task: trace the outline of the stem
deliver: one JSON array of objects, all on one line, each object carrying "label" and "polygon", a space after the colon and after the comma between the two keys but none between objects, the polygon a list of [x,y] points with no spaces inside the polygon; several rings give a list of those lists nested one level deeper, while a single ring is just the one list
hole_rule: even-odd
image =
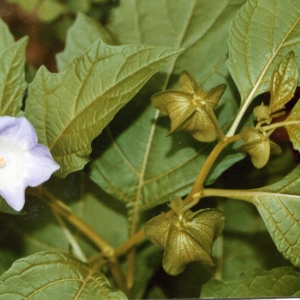
[{"label": "stem", "polygon": [[192,196],[196,193],[199,193],[203,187],[204,183],[205,180],[212,166],[221,152],[227,145],[240,139],[242,135],[238,134],[231,137],[228,137],[222,140],[220,140],[208,157],[203,166],[197,177],[192,189],[188,196],[187,196],[184,201],[186,205],[194,200],[194,196]]},{"label": "stem", "polygon": [[115,249],[114,253],[116,258],[117,257],[118,257],[125,254],[127,251],[133,247],[145,237],[143,228],[133,235],[126,241],[121,245]]},{"label": "stem", "polygon": [[[126,278],[126,286],[128,290],[129,292],[133,286],[135,278],[135,263],[136,253],[136,249],[137,248],[133,247],[128,250],[126,259],[127,263]],[[129,238],[135,234],[137,230],[137,225],[139,217],[138,210],[139,209],[135,209],[132,215],[131,220],[131,224],[129,232]]]},{"label": "stem", "polygon": [[221,140],[227,139],[226,138],[221,128],[214,112],[211,108],[207,107],[206,110],[210,118],[213,122],[219,135]]},{"label": "stem", "polygon": [[[245,104],[241,106],[239,111],[231,127],[226,135],[228,137],[233,136],[238,127],[240,122],[248,107],[250,103],[250,100],[249,103],[243,103]],[[248,96],[248,101],[250,99]]]},{"label": "stem", "polygon": [[129,297],[129,291],[125,283],[126,281],[123,275],[123,273],[118,262],[114,256],[114,260],[113,261],[109,261],[109,268],[112,275],[116,283],[118,288],[123,291],[126,296]]},{"label": "stem", "polygon": [[[273,193],[260,191],[259,189],[240,190],[228,189],[203,189],[202,196],[203,198],[208,197],[219,197],[237,199],[248,202],[254,204],[256,203],[253,200],[254,197],[266,197],[270,196],[270,194],[274,196],[282,196],[282,194],[273,192],[271,192]],[[288,195],[292,197],[294,196]]]},{"label": "stem", "polygon": [[128,251],[127,256],[127,272],[126,281],[128,290],[130,291],[133,286],[135,277],[135,265],[136,253],[136,249],[137,248],[133,247]]},{"label": "stem", "polygon": [[299,124],[300,122],[300,121],[281,121],[283,122],[274,123],[270,125],[264,126],[262,128],[267,131],[281,127],[283,127],[287,125]]},{"label": "stem", "polygon": [[64,221],[60,215],[55,213],[52,211],[57,221],[60,225],[62,230],[69,242],[72,248],[72,252],[74,252],[76,257],[80,259],[81,261],[86,262],[87,262],[87,259],[84,254],[81,248],[76,240],[73,235],[67,227]]}]

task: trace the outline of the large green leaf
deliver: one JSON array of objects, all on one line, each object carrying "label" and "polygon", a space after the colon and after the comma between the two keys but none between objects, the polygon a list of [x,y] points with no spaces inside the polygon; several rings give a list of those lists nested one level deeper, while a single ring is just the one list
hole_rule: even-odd
[{"label": "large green leaf", "polygon": [[74,59],[84,54],[87,50],[96,40],[100,38],[107,44],[111,44],[112,40],[105,28],[98,23],[94,20],[83,13],[79,12],[74,23],[69,29],[67,33],[66,44],[64,51],[57,54],[56,58],[59,71],[62,71],[66,69]]},{"label": "large green leaf", "polygon": [[232,127],[230,134],[233,134],[241,119],[245,111],[255,96],[266,91],[270,90],[270,81],[273,71],[280,60],[284,58],[289,51],[293,50],[296,54],[295,58],[299,67],[300,63],[300,40],[299,36],[300,32],[300,2],[297,0],[292,0],[288,1],[284,0],[273,1],[265,0],[249,0],[240,12],[230,28],[228,67],[241,95],[241,112]]},{"label": "large green leaf", "polygon": [[[165,73],[155,76],[135,99],[120,114],[123,124],[115,122],[110,126],[111,131],[107,131],[107,140],[110,146],[92,165],[92,179],[108,192],[127,204],[130,211],[135,213],[167,201],[175,194],[182,196],[189,191],[196,176],[214,145],[195,142],[186,132],[179,132],[170,137],[165,137],[169,130],[170,123],[167,117],[160,117],[157,111],[150,104],[151,95],[167,86],[176,87],[179,73],[184,69],[188,70],[196,79],[205,90],[222,83],[228,83],[228,89],[216,110],[220,123],[224,127],[231,123],[237,109],[236,95],[226,67],[228,27],[237,10],[245,1],[220,1],[218,5],[212,6],[208,1],[177,1],[175,6],[168,0],[142,1],[122,1],[114,14],[110,30],[122,43],[149,43],[159,45],[185,48],[184,52],[170,65],[163,69]],[[225,151],[206,182],[211,183],[226,169],[243,156],[235,153],[231,156]],[[124,129],[124,124],[134,122],[120,134],[120,128]]]},{"label": "large green leaf", "polygon": [[235,280],[228,282],[223,282],[213,279],[204,285],[201,292],[201,297],[224,298],[234,298],[265,297],[269,297],[273,296],[277,297],[284,296],[300,296],[300,274],[291,267],[281,267],[269,271],[265,271],[258,269],[253,270],[250,272],[242,274]]},{"label": "large green leaf", "polygon": [[5,272],[0,278],[0,299],[22,300],[31,298],[40,299],[84,299],[88,300],[97,299],[128,299],[122,292],[112,288],[103,274],[89,268],[89,267],[73,257],[61,252],[40,252],[31,256],[23,258],[15,262],[8,271]]},{"label": "large green leaf", "polygon": [[169,48],[141,45],[118,46],[116,47],[108,46],[98,39],[84,55],[74,60],[67,70],[56,74],[51,74],[45,67],[41,67],[37,73],[35,78],[29,86],[29,96],[27,100],[25,115],[35,128],[40,142],[49,148],[55,160],[61,166],[56,175],[64,177],[69,173],[82,169],[89,160],[89,155],[91,151],[91,142],[111,120],[120,108],[128,102],[151,76],[181,51]]},{"label": "large green leaf", "polygon": [[277,183],[262,188],[256,189],[239,191],[237,190],[222,190],[216,193],[221,196],[236,199],[241,199],[253,203],[257,208],[260,214],[264,220],[268,230],[272,237],[279,251],[296,266],[300,266],[300,198],[299,194],[300,182],[300,167],[298,166],[289,174]]},{"label": "large green leaf", "polygon": [[18,116],[22,105],[22,101],[27,84],[25,80],[25,51],[28,39],[25,37],[14,43],[14,38],[10,33],[6,24],[0,19],[0,83],[1,81],[0,90],[0,115]]}]

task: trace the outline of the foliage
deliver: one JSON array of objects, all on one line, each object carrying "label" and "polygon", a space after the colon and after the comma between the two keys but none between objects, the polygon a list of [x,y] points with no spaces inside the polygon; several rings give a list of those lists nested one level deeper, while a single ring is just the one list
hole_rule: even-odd
[{"label": "foliage", "polygon": [[[44,298],[52,298],[87,299],[119,299],[126,299],[125,295],[119,291],[112,289],[105,277],[101,274],[92,270],[79,261],[63,253],[47,252],[41,252],[34,255],[16,261],[5,275],[2,276],[0,284],[0,291],[1,297],[9,297],[12,299],[21,299],[33,297]],[[17,289],[16,286],[23,287]],[[60,275],[63,273],[63,277]]]},{"label": "foliage", "polygon": [[220,282],[216,280],[211,280],[208,284],[204,285],[201,295],[203,297],[232,297],[230,298],[239,297],[267,297],[276,296],[274,297],[283,296],[298,296],[300,291],[299,288],[299,273],[290,267],[283,267],[279,268],[276,268],[270,271],[265,271],[256,269],[246,274],[242,274],[235,280],[231,282]]},{"label": "foliage", "polygon": [[[99,0],[37,1],[9,0],[44,26],[49,32],[67,28],[64,50],[54,56],[58,73],[51,73],[44,64],[35,71],[26,58],[27,36],[16,41],[5,23],[0,20],[0,122],[4,122],[4,116],[27,118],[35,129],[39,142],[48,148],[60,169],[44,184],[26,189],[26,205],[18,214],[1,197],[0,298],[99,299],[206,297],[254,297],[299,296],[300,236],[300,167],[293,159],[300,149],[300,105],[298,99],[298,75],[300,63],[300,3],[296,0],[224,0],[213,6],[210,1],[162,0],[121,0],[117,3]],[[291,142],[283,143],[280,139],[284,131]],[[8,175],[1,164],[0,171],[2,178]],[[30,181],[36,174],[26,174],[25,178]]]}]

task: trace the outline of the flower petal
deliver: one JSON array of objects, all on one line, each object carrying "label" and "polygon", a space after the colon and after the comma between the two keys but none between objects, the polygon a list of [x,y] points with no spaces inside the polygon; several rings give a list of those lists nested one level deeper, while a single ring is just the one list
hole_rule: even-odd
[{"label": "flower petal", "polygon": [[17,118],[6,116],[2,116],[0,119],[0,136],[2,140],[8,141],[17,145],[21,147],[25,150],[29,150],[37,144],[38,140],[34,127],[31,124],[25,117],[21,117]]},{"label": "flower petal", "polygon": [[36,144],[30,151],[28,154],[28,169],[25,176],[26,184],[32,187],[37,186],[46,181],[50,178],[51,174],[60,168],[60,167],[53,159],[48,148],[40,144]]},{"label": "flower petal", "polygon": [[3,189],[0,190],[0,194],[5,200],[14,210],[19,211],[22,209],[25,203],[25,186],[22,184],[17,184],[19,185],[8,186]]}]

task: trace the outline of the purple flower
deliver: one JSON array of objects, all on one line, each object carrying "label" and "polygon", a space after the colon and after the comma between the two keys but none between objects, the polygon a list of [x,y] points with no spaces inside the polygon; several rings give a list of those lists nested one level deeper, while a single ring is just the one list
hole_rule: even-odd
[{"label": "purple flower", "polygon": [[22,209],[25,203],[25,188],[28,186],[35,187],[48,180],[53,172],[59,169],[59,166],[53,159],[48,148],[43,145],[37,143],[38,139],[33,126],[29,122],[25,117],[16,118],[3,115],[0,119],[0,194],[14,210],[19,211]]}]

